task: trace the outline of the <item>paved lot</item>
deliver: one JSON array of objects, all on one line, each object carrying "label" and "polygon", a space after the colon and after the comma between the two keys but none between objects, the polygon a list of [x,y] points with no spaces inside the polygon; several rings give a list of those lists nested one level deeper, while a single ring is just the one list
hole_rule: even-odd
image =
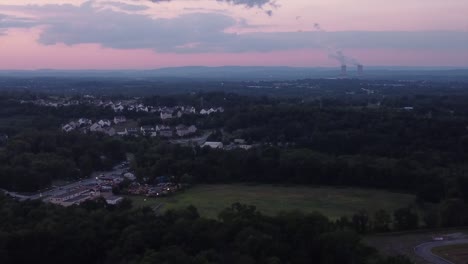
[{"label": "paved lot", "polygon": [[9,192],[4,190],[5,193],[20,200],[26,200],[30,199],[31,200],[42,199],[47,200],[47,198],[64,193],[68,190],[78,187],[82,186],[91,185],[95,185],[97,182],[97,177],[101,175],[108,176],[115,174],[120,175],[125,172],[127,168],[123,168],[119,165],[114,167],[111,171],[101,172],[95,172],[88,178],[83,179],[78,181],[72,182],[62,186],[52,188],[38,192],[34,194],[29,195],[25,195],[19,194],[15,192]]}]

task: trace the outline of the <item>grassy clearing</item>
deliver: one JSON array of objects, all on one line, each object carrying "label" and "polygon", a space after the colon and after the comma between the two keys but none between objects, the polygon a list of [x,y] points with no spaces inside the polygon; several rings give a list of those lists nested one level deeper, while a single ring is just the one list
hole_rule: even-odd
[{"label": "grassy clearing", "polygon": [[432,252],[435,254],[456,264],[464,264],[468,263],[468,244],[460,244],[462,245],[457,245],[438,247],[433,249]]},{"label": "grassy clearing", "polygon": [[131,197],[135,206],[151,206],[163,204],[165,209],[182,208],[192,204],[197,207],[201,215],[214,219],[221,210],[236,202],[254,205],[262,212],[269,215],[274,215],[281,211],[290,210],[300,210],[304,212],[318,211],[332,218],[337,218],[344,215],[351,215],[362,209],[373,212],[379,209],[385,209],[389,211],[408,205],[415,199],[413,195],[394,193],[378,190],[350,188],[313,187],[297,186],[233,184],[235,185],[198,185],[181,193],[176,194],[170,197],[160,198]]}]

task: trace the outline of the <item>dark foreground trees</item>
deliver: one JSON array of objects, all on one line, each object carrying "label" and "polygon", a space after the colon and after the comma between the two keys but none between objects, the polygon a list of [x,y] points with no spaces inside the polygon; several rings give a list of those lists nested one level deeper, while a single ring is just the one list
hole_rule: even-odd
[{"label": "dark foreground trees", "polygon": [[220,213],[219,221],[200,218],[194,206],[178,211],[169,211],[159,217],[149,208],[135,209],[106,207],[103,203],[90,202],[80,207],[63,208],[37,202],[20,203],[6,198],[0,198],[0,260],[1,264],[20,263],[130,263],[141,264],[164,263],[172,264],[207,263],[258,263],[273,264],[277,263],[370,264],[405,264],[410,262],[404,258],[383,258],[370,248],[360,242],[360,237],[353,231],[341,228],[320,214],[304,214],[296,212],[283,213],[275,217],[264,216],[250,206],[236,204]]}]

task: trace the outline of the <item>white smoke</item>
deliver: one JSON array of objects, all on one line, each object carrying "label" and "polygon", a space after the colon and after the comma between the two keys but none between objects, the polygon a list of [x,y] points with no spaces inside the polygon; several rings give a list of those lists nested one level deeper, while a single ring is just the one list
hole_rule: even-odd
[{"label": "white smoke", "polygon": [[327,31],[322,28],[319,23],[315,23],[314,25],[314,29],[318,32],[318,39],[319,45],[326,49],[327,49],[328,54],[329,58],[331,58],[337,60],[341,65],[345,65],[350,64],[357,66],[362,64],[358,61],[358,60],[347,55],[340,49],[336,47],[335,43],[328,38],[328,36]]}]

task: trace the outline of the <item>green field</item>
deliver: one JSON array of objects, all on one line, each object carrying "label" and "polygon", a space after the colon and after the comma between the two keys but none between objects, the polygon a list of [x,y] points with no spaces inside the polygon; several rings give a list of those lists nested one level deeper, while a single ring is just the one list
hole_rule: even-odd
[{"label": "green field", "polygon": [[382,208],[391,212],[397,208],[406,206],[414,201],[414,196],[406,194],[394,193],[378,190],[350,188],[314,187],[269,185],[250,185],[236,184],[234,185],[197,185],[183,192],[164,198],[131,197],[135,206],[153,206],[163,204],[163,209],[181,208],[191,205],[196,206],[202,216],[216,218],[219,212],[233,203],[237,202],[254,205],[262,212],[269,215],[274,215],[281,211],[292,210],[300,210],[306,212],[318,211],[332,218],[337,218],[344,215],[351,215],[362,209],[372,212]]}]

